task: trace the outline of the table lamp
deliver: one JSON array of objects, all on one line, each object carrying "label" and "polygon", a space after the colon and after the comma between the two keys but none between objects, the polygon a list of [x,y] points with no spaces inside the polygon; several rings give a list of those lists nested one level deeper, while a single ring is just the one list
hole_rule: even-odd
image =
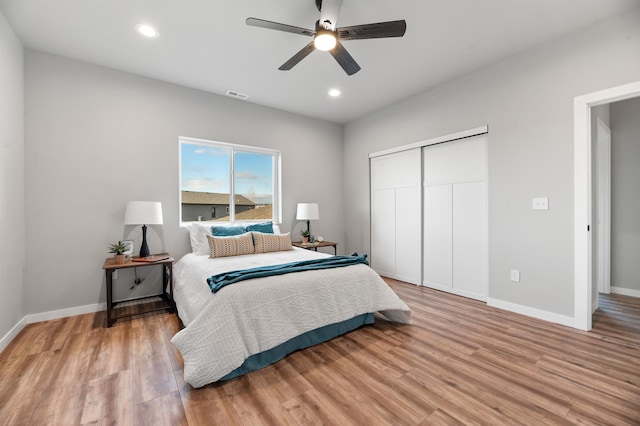
[{"label": "table lamp", "polygon": [[142,234],[143,238],[140,253],[140,257],[146,257],[150,255],[150,252],[148,247],[146,238],[147,224],[152,225],[163,224],[162,207],[160,202],[146,201],[131,201],[127,203],[125,214],[125,225],[138,225],[142,224]]},{"label": "table lamp", "polygon": [[296,220],[307,220],[307,230],[311,236],[310,229],[310,220],[319,220],[319,208],[317,203],[297,203],[297,211]]}]

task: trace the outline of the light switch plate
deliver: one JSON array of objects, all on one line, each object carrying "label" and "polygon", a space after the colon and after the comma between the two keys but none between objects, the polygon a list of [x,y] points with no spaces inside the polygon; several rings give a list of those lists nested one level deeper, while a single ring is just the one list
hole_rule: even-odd
[{"label": "light switch plate", "polygon": [[539,198],[533,198],[532,205],[533,210],[549,210],[548,199],[547,197],[541,197]]},{"label": "light switch plate", "polygon": [[520,282],[520,271],[518,270],[511,270],[511,281],[514,282]]}]

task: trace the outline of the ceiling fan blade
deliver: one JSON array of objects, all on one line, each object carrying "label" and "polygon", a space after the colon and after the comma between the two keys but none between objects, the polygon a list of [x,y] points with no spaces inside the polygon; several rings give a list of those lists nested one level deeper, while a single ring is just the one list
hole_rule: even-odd
[{"label": "ceiling fan blade", "polygon": [[398,20],[394,21],[367,24],[338,28],[337,30],[340,40],[351,40],[377,38],[402,37],[406,31],[406,20]]},{"label": "ceiling fan blade", "polygon": [[323,28],[335,31],[338,18],[342,5],[343,0],[321,0],[320,17],[319,23]]},{"label": "ceiling fan blade", "polygon": [[348,75],[352,75],[358,72],[361,68],[340,42],[339,40],[336,45],[333,49],[329,51],[343,69]]},{"label": "ceiling fan blade", "polygon": [[313,36],[315,33],[315,31],[299,27],[284,24],[265,20],[251,17],[250,17],[245,20],[247,25],[257,27],[287,32],[297,34],[308,36]]},{"label": "ceiling fan blade", "polygon": [[316,49],[313,41],[307,45],[293,56],[289,60],[279,67],[279,71],[280,70],[286,71],[292,69],[296,65],[303,59],[311,53]]}]

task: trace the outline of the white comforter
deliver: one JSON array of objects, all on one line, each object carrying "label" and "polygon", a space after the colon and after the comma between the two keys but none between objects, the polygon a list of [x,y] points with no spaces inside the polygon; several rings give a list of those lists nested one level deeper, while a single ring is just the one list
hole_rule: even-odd
[{"label": "white comforter", "polygon": [[309,271],[249,280],[229,285],[213,295],[205,279],[218,273],[273,264],[280,264],[327,255],[302,249],[288,251],[212,259],[188,253],[174,265],[174,299],[185,327],[170,340],[184,356],[184,380],[196,388],[218,380],[241,365],[247,357],[272,348],[298,335],[323,326],[343,321],[364,313],[379,312],[392,321],[403,323],[411,323],[411,310],[372,269],[365,265],[356,265],[332,269]]}]

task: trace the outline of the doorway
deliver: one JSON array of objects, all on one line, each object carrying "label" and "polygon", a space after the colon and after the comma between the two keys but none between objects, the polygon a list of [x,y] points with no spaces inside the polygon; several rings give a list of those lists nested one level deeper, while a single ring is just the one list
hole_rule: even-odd
[{"label": "doorway", "polygon": [[593,301],[593,248],[594,238],[592,230],[592,210],[593,206],[592,193],[592,151],[593,147],[591,109],[597,106],[628,99],[640,97],[640,81],[592,93],[574,98],[574,322],[574,327],[587,331],[591,329],[592,323]]}]

